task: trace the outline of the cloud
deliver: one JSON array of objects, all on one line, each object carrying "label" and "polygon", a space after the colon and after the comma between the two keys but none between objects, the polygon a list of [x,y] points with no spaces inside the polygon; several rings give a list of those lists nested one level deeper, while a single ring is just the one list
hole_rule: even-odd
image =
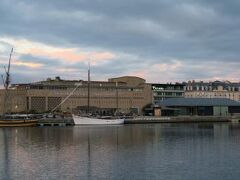
[{"label": "cloud", "polygon": [[40,63],[30,62],[17,61],[17,62],[12,63],[13,65],[20,66],[24,66],[35,69],[35,68],[39,68],[43,66],[44,65]]},{"label": "cloud", "polygon": [[114,76],[125,75],[139,75],[151,82],[164,82],[186,80],[195,78],[197,79],[226,78],[239,81],[240,33],[240,2],[236,0],[228,1],[223,0],[215,1],[204,0],[200,1],[188,0],[163,0],[155,1],[141,0],[121,1],[107,0],[103,1],[95,0],[91,1],[81,0],[66,0],[51,1],[47,0],[37,1],[25,0],[21,1],[13,0],[1,0],[0,5],[0,19],[1,23],[0,34],[0,65],[4,65],[8,58],[11,46],[15,47],[14,57],[18,65],[15,70],[20,72],[20,64],[26,68],[38,70],[38,78],[57,74],[65,77],[84,78],[88,60],[92,63],[93,78],[101,80]]}]

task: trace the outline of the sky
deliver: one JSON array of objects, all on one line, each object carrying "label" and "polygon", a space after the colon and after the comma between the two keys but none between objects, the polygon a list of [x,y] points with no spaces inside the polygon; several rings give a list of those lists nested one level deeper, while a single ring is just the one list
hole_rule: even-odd
[{"label": "sky", "polygon": [[113,77],[126,76],[137,76],[145,79],[151,83],[181,82],[191,80],[201,80],[205,81],[222,80],[240,82],[240,0],[234,0],[126,0],[10,0],[0,0],[0,73],[4,75],[4,68],[7,64],[11,48],[14,48],[11,71],[11,83],[25,83],[43,80],[49,77],[59,76],[65,79],[87,79],[88,61],[91,65],[91,80],[106,80]]}]

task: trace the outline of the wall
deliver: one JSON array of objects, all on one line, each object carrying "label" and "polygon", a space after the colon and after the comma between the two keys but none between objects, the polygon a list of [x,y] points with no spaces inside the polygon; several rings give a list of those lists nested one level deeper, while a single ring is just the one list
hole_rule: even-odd
[{"label": "wall", "polygon": [[2,115],[3,111],[4,111],[8,113],[13,113],[26,112],[27,106],[26,93],[27,95],[26,90],[8,90],[8,96],[6,102],[4,102],[5,96],[5,92],[7,92],[3,89],[0,89],[0,112]]},{"label": "wall", "polygon": [[213,112],[214,116],[227,116],[228,114],[228,107],[226,106],[214,106],[213,108]]}]

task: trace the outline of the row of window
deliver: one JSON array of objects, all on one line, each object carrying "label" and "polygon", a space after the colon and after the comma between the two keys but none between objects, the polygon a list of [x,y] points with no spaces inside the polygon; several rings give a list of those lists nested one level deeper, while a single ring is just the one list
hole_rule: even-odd
[{"label": "row of window", "polygon": [[183,96],[184,93],[180,92],[156,92],[155,91],[154,96]]},{"label": "row of window", "polygon": [[219,90],[234,91],[240,91],[240,87],[226,87],[220,86],[220,87],[204,86],[187,86],[183,88],[185,89],[183,90],[190,91],[206,91]]}]

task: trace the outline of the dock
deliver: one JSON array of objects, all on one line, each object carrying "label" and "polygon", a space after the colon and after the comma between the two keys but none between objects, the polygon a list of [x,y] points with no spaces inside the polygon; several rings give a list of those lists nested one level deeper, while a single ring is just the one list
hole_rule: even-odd
[{"label": "dock", "polygon": [[[239,117],[219,116],[187,116],[167,117],[158,117],[142,116],[138,116],[140,117],[129,118],[125,119],[124,125],[125,124],[139,124],[158,123],[214,123],[233,122],[238,123],[240,122],[240,118]],[[71,116],[67,118],[49,118],[39,119],[38,122],[38,126],[74,126],[74,122]]]},{"label": "dock", "polygon": [[240,121],[240,115],[238,114],[231,117],[231,122],[234,123],[239,123]]},{"label": "dock", "polygon": [[127,119],[125,120],[125,124],[137,124],[154,123],[205,123],[212,122],[210,123],[219,122],[231,122],[231,118],[226,116],[227,117],[205,116],[186,116],[168,117],[148,117],[144,116],[146,117],[136,117],[131,119]]},{"label": "dock", "polygon": [[39,119],[38,122],[38,124],[36,125],[41,126],[74,126],[74,122],[72,118],[42,118],[44,119]]}]

